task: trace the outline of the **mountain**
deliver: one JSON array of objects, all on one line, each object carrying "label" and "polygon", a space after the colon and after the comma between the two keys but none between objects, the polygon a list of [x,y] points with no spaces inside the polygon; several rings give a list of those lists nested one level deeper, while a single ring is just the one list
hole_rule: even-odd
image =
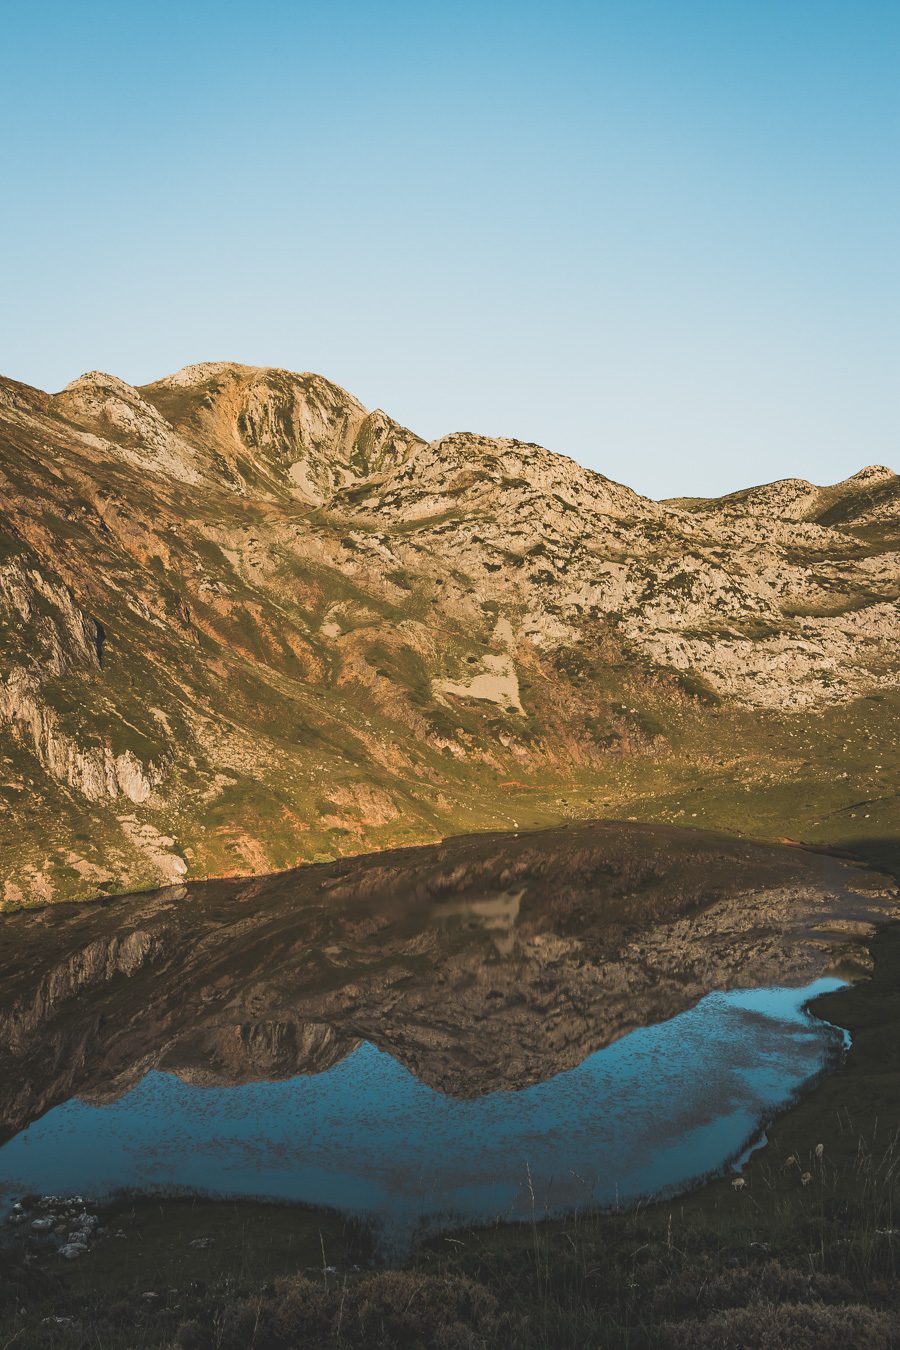
[{"label": "mountain", "polygon": [[6,906],[131,890],[192,878],[271,872],[306,862],[474,830],[524,827],[588,815],[622,815],[837,842],[883,836],[896,824],[900,669],[900,479],[877,466],[829,488],[791,479],[718,498],[655,502],[540,446],[460,432],[429,443],[320,376],[216,362],[193,366],[139,389],[94,371],[54,395],[0,379],[0,841]]}]

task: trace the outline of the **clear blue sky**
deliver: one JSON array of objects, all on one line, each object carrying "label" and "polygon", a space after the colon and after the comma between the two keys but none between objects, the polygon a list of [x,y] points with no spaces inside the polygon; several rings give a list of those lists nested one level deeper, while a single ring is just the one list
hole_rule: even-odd
[{"label": "clear blue sky", "polygon": [[90,368],[105,368],[139,384],[197,360],[222,358],[320,371],[429,437],[461,428],[540,441],[651,495],[712,493],[791,474],[831,482],[872,461],[896,465],[900,408],[900,7],[896,0],[630,0],[409,3],[399,0],[246,3],[0,0],[0,184],[0,372],[52,389]]}]

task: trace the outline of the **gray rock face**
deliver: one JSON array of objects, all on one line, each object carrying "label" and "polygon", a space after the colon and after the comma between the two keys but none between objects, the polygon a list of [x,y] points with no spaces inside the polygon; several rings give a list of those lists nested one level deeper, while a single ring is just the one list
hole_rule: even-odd
[{"label": "gray rock face", "polygon": [[76,790],[89,802],[115,799],[122,795],[135,804],[147,802],[154,784],[161,781],[161,773],[156,765],[144,766],[130,750],[114,755],[107,747],[87,748],[80,746],[76,738],[60,729],[58,718],[42,699],[37,683],[20,674],[0,687],[0,721],[5,720],[33,750],[39,762],[55,780]]}]

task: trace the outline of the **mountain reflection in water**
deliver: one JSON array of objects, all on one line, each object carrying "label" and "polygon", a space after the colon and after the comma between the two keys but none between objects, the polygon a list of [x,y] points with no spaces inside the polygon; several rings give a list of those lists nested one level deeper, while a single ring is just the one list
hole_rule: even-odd
[{"label": "mountain reflection in water", "polygon": [[[249,880],[212,882],[90,905],[6,916],[0,958],[0,1141],[0,1188],[91,1191],[178,1186],[310,1200],[373,1214],[400,1232],[437,1213],[476,1218],[608,1203],[678,1185],[719,1166],[840,1047],[840,1034],[800,1011],[817,976],[852,957],[853,942],[893,909],[893,892],[877,878],[836,859],[668,827],[596,823],[520,836],[483,835]],[[722,994],[709,991],[787,985],[798,988]]]},{"label": "mountain reflection in water", "polygon": [[56,1108],[0,1149],[0,1190],[109,1193],[121,1188],[186,1188],[222,1194],[275,1197],[331,1206],[375,1220],[385,1243],[406,1243],[413,1231],[456,1220],[519,1219],[629,1201],[690,1183],[737,1156],[771,1113],[786,1104],[844,1045],[843,1033],[801,1011],[804,1000],[841,985],[826,977],[802,990],[774,989],[712,995],[668,1022],[633,1032],[562,1074],[517,1092],[496,1092],[474,1099],[456,1099],[426,1086],[389,1055],[364,1042],[339,1064],[317,1075],[224,1088],[196,1087],[169,1073],[152,1072],[116,1102],[97,1107],[74,1100]]}]

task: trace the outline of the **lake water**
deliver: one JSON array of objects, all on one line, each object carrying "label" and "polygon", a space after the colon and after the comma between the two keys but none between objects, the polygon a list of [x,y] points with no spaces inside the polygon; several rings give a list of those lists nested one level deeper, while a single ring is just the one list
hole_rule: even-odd
[{"label": "lake water", "polygon": [[846,1035],[805,1011],[808,1001],[867,968],[860,942],[895,905],[894,892],[841,860],[669,827],[592,822],[533,834],[473,836],[265,877],[235,878],[5,916],[0,951],[0,1204],[24,1193],[82,1194],[98,1200],[124,1189],[263,1197],[328,1206],[373,1221],[384,1248],[405,1246],[417,1232],[498,1218],[523,1220],[665,1195],[733,1165],[779,1111],[841,1058]]},{"label": "lake water", "polygon": [[204,1086],[154,1068],[116,1099],[97,1106],[72,1098],[48,1110],[0,1147],[0,1200],[27,1192],[82,1193],[98,1199],[122,1188],[198,1191],[235,1196],[260,1196],[326,1205],[373,1220],[386,1245],[405,1245],[416,1232],[461,1221],[530,1217],[619,1204],[680,1189],[733,1163],[761,1133],[767,1121],[845,1051],[846,1033],[811,1016],[803,1007],[815,995],[841,987],[837,978],[821,978],[803,988],[770,988],[709,994],[677,1017],[631,1031],[566,1070],[521,1088],[460,1097],[428,1085],[390,1054],[364,1039],[329,1068],[284,1079]]}]

